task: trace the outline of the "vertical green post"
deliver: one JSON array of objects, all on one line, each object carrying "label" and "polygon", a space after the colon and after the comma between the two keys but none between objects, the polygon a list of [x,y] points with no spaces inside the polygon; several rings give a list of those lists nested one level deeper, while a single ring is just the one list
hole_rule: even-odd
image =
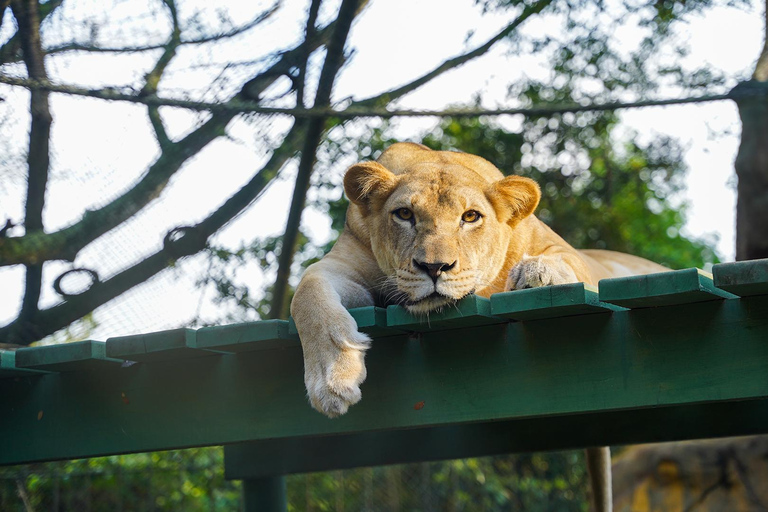
[{"label": "vertical green post", "polygon": [[242,484],[243,502],[243,508],[244,512],[287,512],[286,483],[284,476],[273,476],[256,479],[243,480]]}]

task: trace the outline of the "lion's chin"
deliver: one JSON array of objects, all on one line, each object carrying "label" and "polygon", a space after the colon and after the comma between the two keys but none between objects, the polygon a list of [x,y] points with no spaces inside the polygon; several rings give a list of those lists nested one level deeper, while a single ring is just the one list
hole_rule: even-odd
[{"label": "lion's chin", "polygon": [[454,298],[434,292],[434,293],[416,301],[410,301],[403,304],[403,305],[411,314],[425,314],[433,312],[438,312],[446,306],[453,304],[459,300]]}]

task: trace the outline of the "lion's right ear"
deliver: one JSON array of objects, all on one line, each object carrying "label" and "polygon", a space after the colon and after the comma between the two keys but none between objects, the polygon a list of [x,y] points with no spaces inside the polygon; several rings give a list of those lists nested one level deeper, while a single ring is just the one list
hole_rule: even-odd
[{"label": "lion's right ear", "polygon": [[350,200],[357,205],[367,209],[371,201],[375,197],[386,196],[392,191],[397,183],[397,178],[393,173],[383,166],[375,161],[354,164],[347,171],[344,178],[344,188],[347,195]]}]

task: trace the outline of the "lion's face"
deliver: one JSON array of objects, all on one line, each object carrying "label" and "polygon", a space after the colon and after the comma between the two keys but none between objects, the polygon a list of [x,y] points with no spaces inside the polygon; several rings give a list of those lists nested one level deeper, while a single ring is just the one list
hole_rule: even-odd
[{"label": "lion's face", "polygon": [[539,198],[538,187],[530,179],[510,177],[492,181],[462,165],[443,159],[439,161],[409,162],[408,168],[396,174],[378,163],[370,162],[353,166],[345,176],[345,188],[349,197],[360,210],[369,233],[373,252],[379,266],[387,277],[387,282],[381,289],[388,302],[398,303],[415,313],[425,313],[440,309],[467,295],[481,290],[491,284],[503,268],[513,226],[534,210]]}]

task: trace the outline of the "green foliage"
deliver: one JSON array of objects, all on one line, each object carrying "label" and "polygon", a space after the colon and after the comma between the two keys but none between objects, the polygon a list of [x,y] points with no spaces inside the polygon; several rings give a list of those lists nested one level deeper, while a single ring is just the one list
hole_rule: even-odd
[{"label": "green foliage", "polygon": [[[217,447],[97,458],[82,460],[0,468],[0,509],[4,512],[27,512],[31,510],[76,510],[175,511],[238,510],[240,500],[239,483],[225,481],[223,473],[223,449]],[[25,508],[24,499],[28,500],[30,507]]]}]

